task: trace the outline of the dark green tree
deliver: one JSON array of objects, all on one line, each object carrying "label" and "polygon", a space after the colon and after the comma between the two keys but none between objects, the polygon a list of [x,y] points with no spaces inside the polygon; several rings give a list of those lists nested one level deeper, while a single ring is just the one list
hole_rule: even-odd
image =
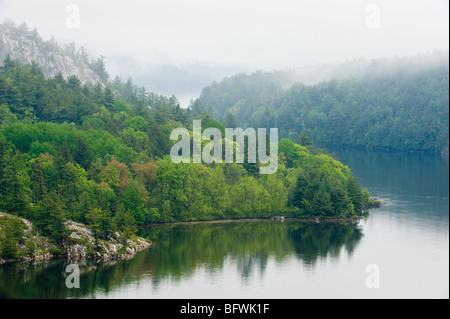
[{"label": "dark green tree", "polygon": [[96,208],[93,208],[90,213],[85,216],[89,226],[92,230],[96,239],[106,239],[116,230],[116,226],[111,214],[108,210],[102,211]]},{"label": "dark green tree", "polygon": [[309,146],[313,145],[313,141],[309,138],[305,132],[302,132],[300,135],[300,145],[303,146]]},{"label": "dark green tree", "polygon": [[61,145],[56,151],[54,158],[54,163],[56,170],[58,174],[58,178],[60,181],[63,177],[64,173],[66,169],[66,164],[70,162],[73,162],[73,158],[69,148],[68,142],[64,141]]},{"label": "dark green tree", "polygon": [[116,214],[114,218],[114,222],[117,226],[118,230],[120,231],[122,235],[122,239],[123,243],[126,243],[126,240],[132,237],[135,233],[137,229],[136,226],[136,222],[133,216],[129,212],[125,212],[122,208]]},{"label": "dark green tree", "polygon": [[224,124],[226,128],[235,128],[237,127],[237,123],[235,117],[231,112],[227,112],[224,119]]},{"label": "dark green tree", "polygon": [[13,216],[9,217],[7,216],[0,219],[0,226],[2,226],[2,230],[4,237],[0,241],[0,259],[10,260],[11,259],[17,259],[20,255],[20,251],[17,244],[24,244],[24,229],[26,226],[20,218]]},{"label": "dark green tree", "polygon": [[113,109],[115,100],[114,95],[110,87],[106,87],[104,91],[104,100],[103,104],[108,110],[112,110]]},{"label": "dark green tree", "polygon": [[91,162],[91,158],[92,154],[89,146],[85,140],[81,137],[77,137],[77,139],[75,145],[75,149],[73,158],[76,163],[77,163],[86,170],[90,169]]},{"label": "dark green tree", "polygon": [[31,198],[34,203],[36,203],[42,201],[47,192],[48,188],[47,186],[45,172],[38,160],[33,164],[32,168],[33,170],[31,179],[33,184],[32,185],[32,194]]},{"label": "dark green tree", "polygon": [[16,66],[16,62],[11,58],[10,54],[7,54],[2,62],[3,62],[2,68],[1,66],[0,69],[3,74],[6,74]]},{"label": "dark green tree", "polygon": [[26,214],[29,205],[28,202],[28,198],[23,184],[21,180],[18,175],[18,171],[15,165],[9,164],[6,168],[3,173],[3,178],[1,182],[4,186],[4,194],[2,199],[0,203],[0,207],[10,213],[22,215]]},{"label": "dark green tree", "polygon": [[72,90],[79,89],[81,89],[81,82],[79,78],[75,75],[73,75],[68,78],[68,88]]},{"label": "dark green tree", "polygon": [[354,207],[355,212],[361,212],[364,206],[365,202],[365,201],[361,187],[356,177],[352,176],[348,181],[348,185],[347,187],[349,196],[352,203]]},{"label": "dark green tree", "polygon": [[64,205],[62,201],[60,196],[56,191],[48,192],[44,198],[37,206],[36,221],[36,225],[42,230],[44,234],[50,237],[60,246],[62,246],[63,242],[70,234],[68,230],[65,225],[66,217],[67,213],[64,209]]}]

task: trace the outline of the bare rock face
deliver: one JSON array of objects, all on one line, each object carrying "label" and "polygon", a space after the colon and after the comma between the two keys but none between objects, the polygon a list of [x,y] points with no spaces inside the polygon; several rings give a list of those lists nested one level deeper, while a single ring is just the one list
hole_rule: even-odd
[{"label": "bare rock face", "polygon": [[[23,261],[47,259],[55,256],[54,251],[60,256],[64,255],[68,260],[92,258],[100,260],[127,259],[131,258],[138,252],[150,246],[151,242],[137,236],[132,239],[124,240],[118,232],[105,239],[95,238],[93,231],[83,224],[69,220],[65,222],[65,226],[70,232],[70,236],[64,240],[63,247],[58,247],[47,238],[40,235],[38,230],[34,228],[32,223],[25,219],[21,218],[25,228],[24,231],[23,244],[19,244],[18,248],[21,252],[20,257],[16,260],[4,260],[0,259],[0,264],[12,261]],[[0,218],[13,218],[8,214],[0,212]],[[0,226],[0,239],[4,236],[1,225]]]},{"label": "bare rock face", "polygon": [[71,234],[64,244],[65,251],[67,252],[67,258],[79,258],[83,259],[88,258],[94,258],[107,260],[110,259],[125,259],[133,257],[138,252],[150,246],[151,243],[142,238],[137,237],[132,240],[128,239],[125,246],[122,243],[121,235],[117,232],[112,236],[110,236],[106,239],[96,239],[92,231],[82,224],[71,221],[67,221],[65,224],[66,228],[71,231]]},{"label": "bare rock face", "polygon": [[94,84],[101,81],[100,77],[90,68],[88,56],[83,48],[76,50],[74,44],[68,45],[65,49],[61,49],[53,38],[45,42],[35,30],[29,31],[25,24],[18,27],[11,21],[5,21],[0,27],[0,63],[9,54],[11,58],[19,61],[24,64],[31,64],[33,61],[39,64],[45,76],[49,78],[55,76],[60,72],[65,79],[73,75],[77,76],[82,83],[90,83]]}]

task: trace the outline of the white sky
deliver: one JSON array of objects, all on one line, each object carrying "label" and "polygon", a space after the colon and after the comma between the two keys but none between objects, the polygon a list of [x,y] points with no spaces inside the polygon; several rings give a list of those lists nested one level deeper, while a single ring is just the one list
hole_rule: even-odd
[{"label": "white sky", "polygon": [[[75,41],[78,46],[85,46],[92,58],[104,54],[109,68],[114,57],[127,56],[142,64],[183,63],[196,61],[227,65],[236,64],[264,70],[313,65],[319,63],[334,62],[362,57],[369,58],[399,56],[428,52],[438,49],[449,50],[449,0],[391,0],[387,1],[369,0],[319,0],[313,1],[285,0],[126,0],[0,0],[0,22],[9,17],[17,24],[25,21],[30,28],[36,28],[45,40],[53,35],[59,43]],[[70,13],[65,13],[68,4],[78,5],[80,27],[75,29],[67,28],[66,21]],[[377,25],[376,10],[379,10],[379,28],[368,28]]]}]

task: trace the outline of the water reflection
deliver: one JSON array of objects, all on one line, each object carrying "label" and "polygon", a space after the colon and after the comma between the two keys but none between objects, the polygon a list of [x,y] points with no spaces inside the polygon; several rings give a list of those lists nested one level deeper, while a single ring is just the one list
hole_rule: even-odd
[{"label": "water reflection", "polygon": [[448,158],[444,158],[437,154],[420,154],[400,152],[389,152],[347,149],[334,149],[329,150],[335,153],[336,157],[346,165],[350,167],[359,180],[362,186],[368,188],[373,196],[382,198],[390,202],[389,212],[393,218],[397,218],[400,223],[414,223],[414,226],[433,228],[432,231],[445,232],[449,222],[449,163]]},{"label": "water reflection", "polygon": [[405,200],[410,206],[410,201],[421,203],[425,205],[433,206],[433,210],[439,213],[448,212],[449,204],[449,163],[448,158],[444,158],[437,154],[422,154],[399,152],[388,152],[352,149],[336,149],[330,148],[330,152],[333,152],[338,159],[351,168],[353,172],[359,179],[361,184],[369,189],[371,193],[377,196],[383,195],[399,197]]},{"label": "water reflection", "polygon": [[[321,224],[289,221],[283,222],[260,221],[153,226],[142,229],[140,234],[153,240],[154,245],[128,261],[104,262],[86,261],[80,265],[81,289],[68,289],[65,285],[65,269],[69,262],[65,260],[52,260],[34,263],[0,265],[0,298],[195,298],[248,298],[375,298],[448,298],[449,162],[435,155],[349,150],[337,150],[338,157],[353,170],[363,186],[368,188],[374,196],[388,200],[391,204],[372,211],[369,219],[359,225],[353,223]],[[366,289],[366,266],[374,263],[382,267],[382,289]]]},{"label": "water reflection", "polygon": [[269,262],[272,258],[279,266],[294,258],[313,268],[319,259],[327,257],[338,258],[343,250],[350,256],[362,237],[362,231],[355,222],[327,223],[316,224],[307,222],[287,221],[283,223],[266,221],[250,221],[244,222],[209,223],[151,226],[141,230],[140,235],[151,239],[155,245],[138,254],[131,260],[103,262],[88,260],[78,264],[81,272],[80,281],[80,289],[69,289],[65,287],[66,267],[70,262],[65,260],[54,260],[16,264],[0,265],[0,298],[64,298],[95,297],[96,293],[107,294],[114,289],[144,280],[151,280],[151,285],[155,290],[168,280],[177,282],[190,277],[200,268],[204,268],[211,273],[221,272],[228,267],[234,267],[241,277],[243,284],[256,273],[263,276]]}]

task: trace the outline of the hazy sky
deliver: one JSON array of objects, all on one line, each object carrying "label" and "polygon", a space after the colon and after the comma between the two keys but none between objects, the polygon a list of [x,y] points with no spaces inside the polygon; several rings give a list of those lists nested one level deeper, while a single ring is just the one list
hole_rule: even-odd
[{"label": "hazy sky", "polygon": [[60,42],[73,41],[87,48],[91,56],[105,55],[109,68],[121,67],[112,65],[110,61],[118,61],[117,56],[131,57],[145,65],[149,63],[181,63],[201,61],[227,65],[231,64],[242,65],[260,69],[273,69],[311,65],[316,63],[333,62],[362,57],[370,58],[408,55],[440,49],[449,50],[449,0],[419,0],[401,1],[353,0],[341,1],[331,0],[313,1],[285,0],[139,0],[71,0],[0,0],[0,22],[9,17],[18,24],[25,21],[30,28],[36,28],[46,40],[52,35]]}]

